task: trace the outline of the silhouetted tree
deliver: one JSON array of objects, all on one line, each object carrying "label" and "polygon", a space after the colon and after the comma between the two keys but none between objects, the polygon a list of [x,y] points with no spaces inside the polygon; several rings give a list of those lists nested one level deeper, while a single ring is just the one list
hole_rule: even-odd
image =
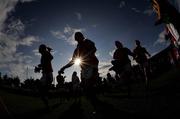
[{"label": "silhouetted tree", "polygon": [[19,87],[20,85],[20,80],[18,76],[13,79],[13,83],[15,87]]}]

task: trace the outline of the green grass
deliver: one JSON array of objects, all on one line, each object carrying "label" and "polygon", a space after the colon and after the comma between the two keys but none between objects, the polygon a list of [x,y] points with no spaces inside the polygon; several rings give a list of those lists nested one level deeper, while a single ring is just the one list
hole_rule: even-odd
[{"label": "green grass", "polygon": [[[180,104],[179,100],[180,96],[179,90],[180,84],[178,80],[180,80],[180,70],[175,69],[168,72],[157,78],[150,81],[150,88],[149,97],[146,97],[145,92],[146,94],[144,87],[144,83],[135,84],[132,86],[132,90],[131,97],[127,97],[127,93],[122,91],[118,89],[110,92],[103,95],[98,95],[98,99],[102,102],[96,105],[97,110],[101,112],[94,117],[92,113],[95,109],[91,103],[84,96],[80,97],[80,103],[77,103],[73,98],[69,100],[62,100],[62,102],[60,98],[54,98],[49,100],[52,108],[51,112],[44,111],[45,107],[43,103],[39,97],[24,96],[16,94],[5,92],[7,91],[0,90],[0,95],[1,99],[6,106],[11,116],[15,119],[22,119],[20,118],[31,119],[35,118],[42,119],[50,119],[48,118],[57,119],[63,119],[67,117],[72,117],[82,119],[80,118],[86,119],[99,118],[97,119],[108,117],[109,115],[117,113],[117,116],[120,116],[124,114],[128,114],[137,115],[140,117],[148,115],[151,117],[162,117],[167,118],[175,115],[180,108]],[[3,116],[9,117],[2,104],[0,104],[0,118],[3,119]],[[106,113],[110,110],[110,114]],[[175,93],[176,97],[173,97]],[[76,113],[75,117],[73,115]]]}]

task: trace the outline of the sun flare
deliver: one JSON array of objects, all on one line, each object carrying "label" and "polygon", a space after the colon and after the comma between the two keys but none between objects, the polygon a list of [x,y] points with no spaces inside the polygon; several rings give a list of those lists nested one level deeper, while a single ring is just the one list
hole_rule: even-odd
[{"label": "sun flare", "polygon": [[80,58],[76,58],[74,62],[76,66],[77,64],[79,66],[81,63],[82,62]]}]

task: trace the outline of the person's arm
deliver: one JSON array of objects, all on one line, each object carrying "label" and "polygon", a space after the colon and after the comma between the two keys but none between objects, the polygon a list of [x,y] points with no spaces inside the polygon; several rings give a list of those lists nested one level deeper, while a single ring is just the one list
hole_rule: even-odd
[{"label": "person's arm", "polygon": [[51,53],[49,51],[49,56],[48,56],[50,61],[53,60],[53,57]]},{"label": "person's arm", "polygon": [[150,57],[151,57],[151,54],[148,52],[147,51],[144,47],[144,49],[146,54]]},{"label": "person's arm", "polygon": [[117,51],[116,49],[113,55],[113,59],[115,60],[118,59],[117,52]]},{"label": "person's arm", "polygon": [[132,51],[127,48],[128,54],[129,55],[133,57],[135,56],[133,52],[130,52]]},{"label": "person's arm", "polygon": [[136,49],[134,49],[133,51],[134,57],[133,55],[133,60],[135,60],[137,56]]},{"label": "person's arm", "polygon": [[62,72],[67,68],[71,67],[74,63],[74,61],[72,59],[71,61],[60,69],[61,72],[62,70]]},{"label": "person's arm", "polygon": [[59,73],[63,73],[65,69],[70,67],[74,64],[74,60],[76,56],[77,52],[77,49],[75,49],[73,55],[73,56],[70,62],[61,68],[58,72]]}]

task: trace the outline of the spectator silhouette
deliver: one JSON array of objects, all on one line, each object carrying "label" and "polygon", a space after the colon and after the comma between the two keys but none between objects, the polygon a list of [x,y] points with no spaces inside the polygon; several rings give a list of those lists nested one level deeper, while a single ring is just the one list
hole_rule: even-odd
[{"label": "spectator silhouette", "polygon": [[112,88],[113,87],[115,83],[115,79],[113,78],[109,72],[107,74],[107,78],[106,78],[109,88]]},{"label": "spectator silhouette", "polygon": [[113,82],[114,84],[115,80],[111,75],[110,73],[107,73],[107,81],[112,84]]},{"label": "spectator silhouette", "polygon": [[63,74],[63,72],[59,72],[59,73],[56,77],[57,83],[58,81],[57,88],[62,88],[64,85],[65,80],[66,76],[61,75]]},{"label": "spectator silhouette", "polygon": [[79,91],[80,87],[79,88],[80,85],[80,81],[78,75],[77,77],[77,73],[75,70],[72,75],[72,83],[73,95],[76,99],[77,98],[80,90]]},{"label": "spectator silhouette", "polygon": [[81,69],[81,82],[85,92],[87,95],[88,99],[95,100],[96,100],[95,91],[96,80],[98,79],[98,74],[99,76],[98,69],[98,64],[99,62],[96,56],[95,55],[96,50],[97,50],[94,43],[90,40],[85,38],[83,34],[80,32],[76,32],[74,37],[78,44],[77,45],[76,49],[75,49],[73,54],[72,59],[69,63],[60,69],[60,71],[64,71],[66,68],[71,67],[76,59],[76,58],[80,58],[82,62],[80,65]]},{"label": "spectator silhouette", "polygon": [[52,75],[53,70],[52,67],[51,62],[53,58],[53,57],[50,52],[52,49],[43,44],[42,43],[39,47],[39,52],[41,55],[41,59],[40,64],[36,67],[35,68],[35,72],[40,72],[42,69],[42,76],[40,80],[40,82],[39,89],[41,97],[43,101],[46,106],[47,109],[49,109],[48,94],[48,92],[51,86],[53,79],[53,73]]}]

